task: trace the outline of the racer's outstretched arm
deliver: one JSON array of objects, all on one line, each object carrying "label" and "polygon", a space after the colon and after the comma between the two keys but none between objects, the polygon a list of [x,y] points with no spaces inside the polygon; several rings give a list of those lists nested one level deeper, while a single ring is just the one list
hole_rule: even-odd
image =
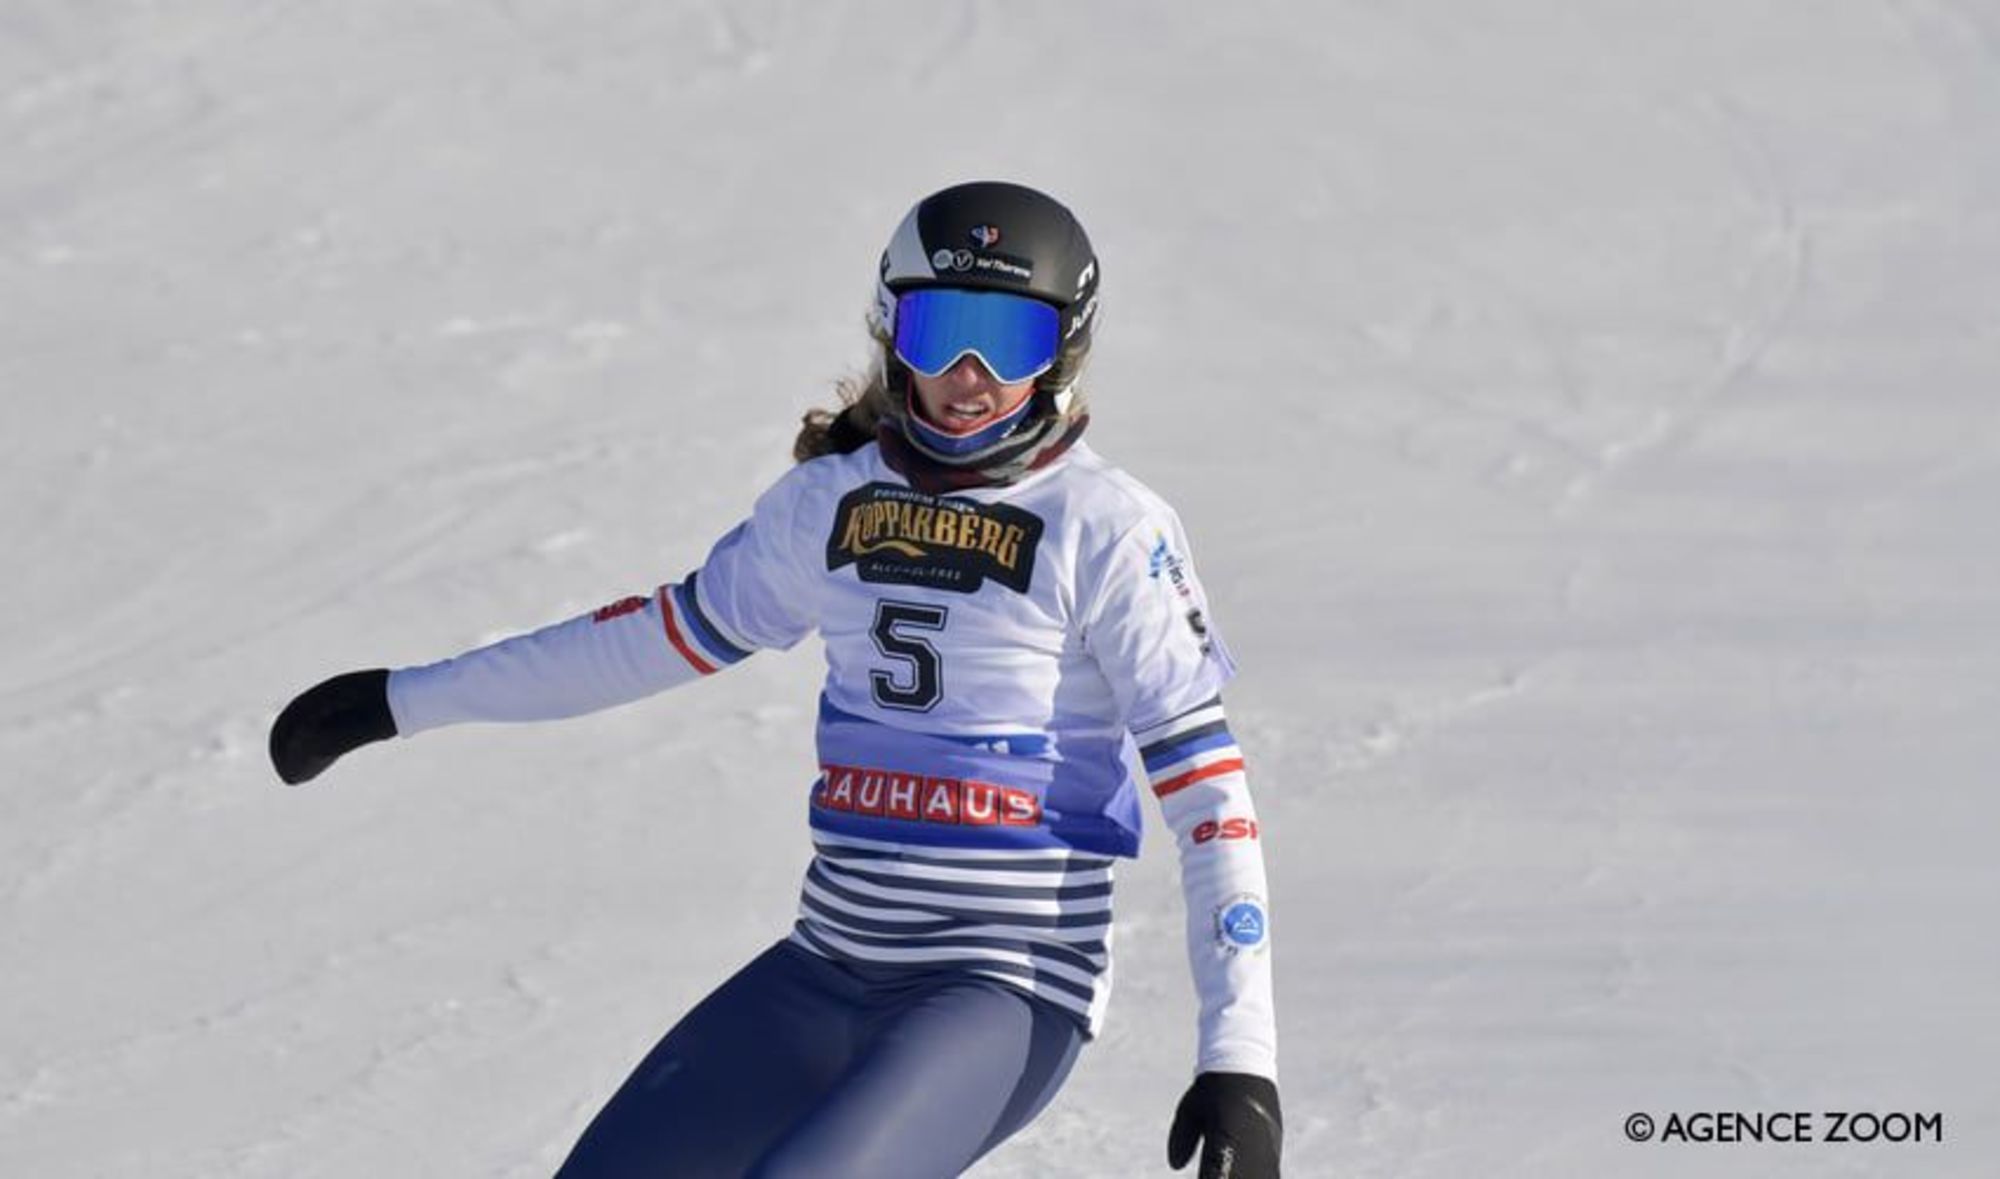
[{"label": "racer's outstretched arm", "polygon": [[679,584],[663,585],[650,597],[634,596],[583,615],[427,665],[345,673],[307,690],[286,707],[271,730],[270,749],[273,765],[286,783],[299,784],[317,776],[346,752],[375,741],[465,722],[519,722],[563,719],[629,703],[720,670],[746,658],[755,648],[711,617],[700,604],[698,573]]},{"label": "racer's outstretched arm", "polygon": [[431,664],[394,670],[387,678],[386,696],[398,733],[406,736],[445,725],[479,721],[516,722],[560,719],[607,709],[649,696],[741,662],[755,647],[722,627],[701,605],[698,573],[679,584],[662,585],[651,597],[632,597],[568,620]]}]

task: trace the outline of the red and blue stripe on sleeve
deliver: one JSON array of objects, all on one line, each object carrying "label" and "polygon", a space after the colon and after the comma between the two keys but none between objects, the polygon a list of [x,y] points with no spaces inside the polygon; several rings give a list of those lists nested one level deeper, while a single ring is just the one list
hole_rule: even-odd
[{"label": "red and blue stripe on sleeve", "polygon": [[1231,774],[1241,774],[1244,768],[1243,755],[1228,727],[1219,695],[1191,710],[1165,722],[1134,733],[1153,793],[1162,800],[1194,784]]},{"label": "red and blue stripe on sleeve", "polygon": [[661,585],[658,598],[666,635],[673,648],[700,674],[705,676],[743,660],[755,647],[722,625],[701,605],[697,571],[689,574],[683,583]]}]

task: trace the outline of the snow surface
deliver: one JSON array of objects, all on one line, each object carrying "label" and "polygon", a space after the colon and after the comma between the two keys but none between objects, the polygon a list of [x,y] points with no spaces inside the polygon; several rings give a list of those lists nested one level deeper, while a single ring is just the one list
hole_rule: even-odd
[{"label": "snow surface", "polygon": [[[556,726],[455,730],[361,752],[306,789],[279,786],[262,753],[267,724],[291,693],[339,669],[423,661],[678,577],[784,467],[794,419],[865,355],[860,326],[882,240],[916,195],[970,176],[1018,177],[1056,191],[1086,218],[1106,263],[1093,440],[1181,507],[1243,674],[1233,693],[1273,872],[1289,1176],[1977,1176],[2000,1158],[2000,734],[2000,6],[1988,0],[1223,4],[640,3],[635,0],[5,0],[0,13],[0,547],[0,1175],[37,1176],[543,1176],[658,1033],[787,926],[805,860],[814,644],[626,710]],[[1157,840],[1124,876],[1110,1029],[1041,1120],[975,1170],[981,1177],[1164,1175],[1164,1127],[1190,1070],[1193,1023],[1170,846]],[[1629,1144],[1628,1112],[1939,1111],[1942,1144]]]}]

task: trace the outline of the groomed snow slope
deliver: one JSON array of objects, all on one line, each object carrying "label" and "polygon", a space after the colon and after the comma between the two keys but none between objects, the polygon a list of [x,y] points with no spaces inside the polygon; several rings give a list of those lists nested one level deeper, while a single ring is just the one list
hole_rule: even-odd
[{"label": "groomed snow slope", "polygon": [[[1181,507],[1243,675],[1232,692],[1273,870],[1289,1176],[1989,1176],[2000,1151],[2000,735],[2000,8],[1982,0],[1230,4],[1003,4],[6,0],[0,40],[0,1175],[49,1177],[546,1175],[633,1061],[690,1004],[786,928],[805,859],[814,644],[632,708],[559,726],[451,731],[362,752],[304,790],[280,787],[263,757],[265,727],[291,693],[335,670],[423,661],[680,576],[784,467],[793,421],[865,356],[860,324],[881,242],[910,199],[963,177],[1016,177],[1056,191],[1087,220],[1106,264],[1092,439]],[[1158,1175],[1193,1036],[1170,846],[1157,840],[1124,876],[1110,1029],[1042,1120],[976,1169],[981,1177]],[[1941,1112],[1943,1143],[1630,1144],[1625,1116],[1703,1110]]]}]

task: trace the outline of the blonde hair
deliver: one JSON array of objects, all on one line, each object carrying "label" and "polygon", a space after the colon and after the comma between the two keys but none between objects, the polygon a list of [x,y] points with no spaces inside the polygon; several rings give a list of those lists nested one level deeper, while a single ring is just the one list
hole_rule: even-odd
[{"label": "blonde hair", "polygon": [[801,427],[793,443],[793,461],[802,462],[829,454],[849,453],[874,438],[879,421],[901,410],[889,386],[888,369],[891,353],[891,340],[873,315],[868,322],[869,335],[877,346],[867,369],[840,378],[835,385],[840,403],[836,409],[816,407],[802,415]]}]

